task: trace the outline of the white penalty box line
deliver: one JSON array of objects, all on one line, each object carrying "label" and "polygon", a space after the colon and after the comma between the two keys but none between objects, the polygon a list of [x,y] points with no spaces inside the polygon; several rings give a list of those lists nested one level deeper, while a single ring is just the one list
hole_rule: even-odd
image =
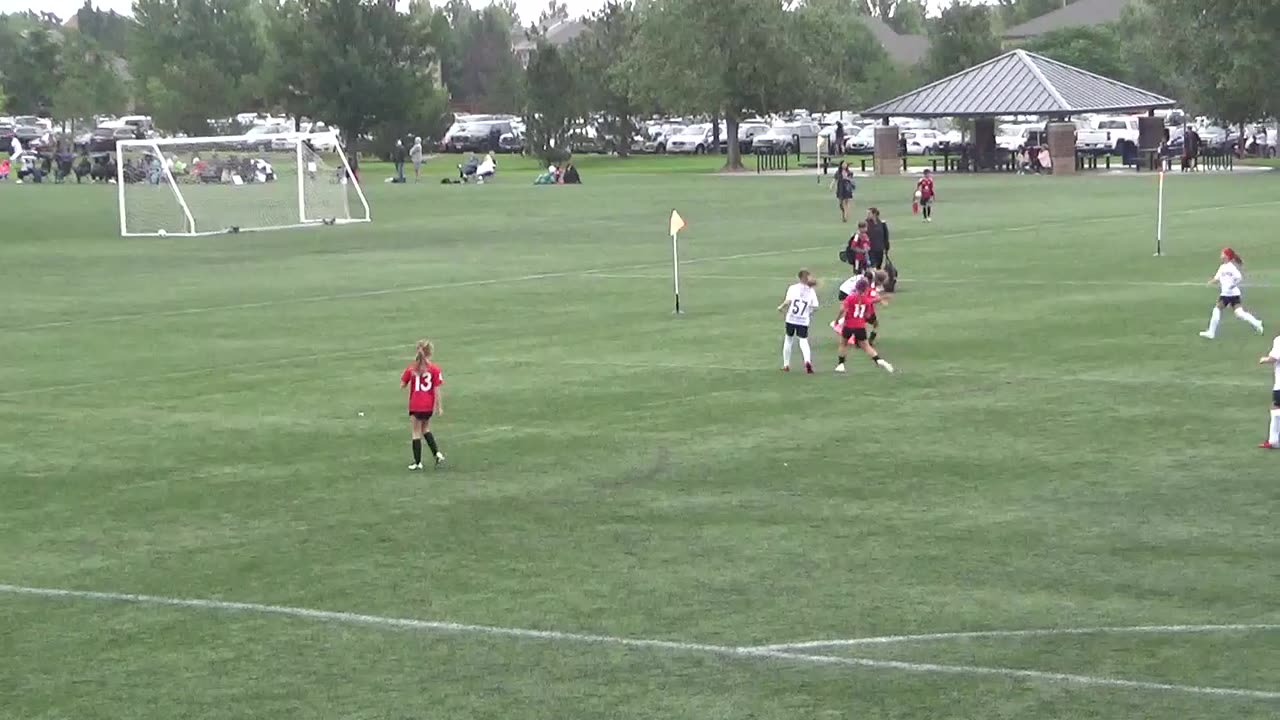
[{"label": "white penalty box line", "polygon": [[884,645],[917,641],[942,641],[971,638],[1136,633],[1199,633],[1278,630],[1278,624],[1185,625],[1054,629],[888,636],[759,646],[737,646],[615,636],[414,619],[256,603],[0,584],[0,593],[16,596],[123,603],[136,605],[282,616],[336,624],[359,625],[452,634],[471,634],[522,639],[697,653],[745,659],[760,658],[804,664],[901,671],[914,673],[989,676],[1076,685],[1280,701],[1280,691],[1188,685],[1002,667],[909,662],[868,658],[810,654],[801,650],[855,645]]}]

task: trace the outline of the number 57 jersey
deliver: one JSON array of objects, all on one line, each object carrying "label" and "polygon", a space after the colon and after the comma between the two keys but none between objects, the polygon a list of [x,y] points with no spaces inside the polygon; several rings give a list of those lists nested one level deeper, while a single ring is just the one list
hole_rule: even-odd
[{"label": "number 57 jersey", "polygon": [[813,312],[820,306],[816,291],[805,283],[795,283],[788,287],[785,301],[787,305],[785,323],[793,325],[809,327]]}]

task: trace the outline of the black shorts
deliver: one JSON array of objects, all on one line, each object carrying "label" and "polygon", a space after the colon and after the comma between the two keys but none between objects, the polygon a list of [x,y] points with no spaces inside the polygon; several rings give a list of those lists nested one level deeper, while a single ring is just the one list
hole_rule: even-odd
[{"label": "black shorts", "polygon": [[787,323],[785,325],[785,334],[789,337],[798,337],[802,339],[807,339],[809,331],[809,326]]},{"label": "black shorts", "polygon": [[418,420],[423,422],[427,422],[431,419],[433,415],[433,411],[421,412],[416,412],[410,411],[409,414],[412,417]]},{"label": "black shorts", "polygon": [[864,253],[862,254],[854,254],[851,256],[852,260],[851,264],[852,264],[856,271],[861,272],[869,268],[868,255]]},{"label": "black shorts", "polygon": [[1273,390],[1273,394],[1272,396],[1273,402],[1273,406],[1280,407],[1280,390]]},{"label": "black shorts", "polygon": [[1219,296],[1219,304],[1224,307],[1238,307],[1241,303],[1241,296]]},{"label": "black shorts", "polygon": [[878,252],[873,250],[869,254],[869,262],[872,267],[878,270],[883,268],[883,265],[885,257],[883,252]]},{"label": "black shorts", "polygon": [[843,291],[838,291],[837,299],[842,302],[850,295]]},{"label": "black shorts", "polygon": [[878,318],[876,314],[872,314],[867,320],[868,325],[874,326],[878,326]]},{"label": "black shorts", "polygon": [[852,340],[854,344],[860,347],[867,339],[867,332],[865,327],[857,328],[852,328],[847,326],[842,329],[842,337],[847,341]]},{"label": "black shorts", "polygon": [[931,196],[929,197],[922,197],[920,200],[920,205],[923,207],[927,207],[932,205],[933,201],[933,197]]}]

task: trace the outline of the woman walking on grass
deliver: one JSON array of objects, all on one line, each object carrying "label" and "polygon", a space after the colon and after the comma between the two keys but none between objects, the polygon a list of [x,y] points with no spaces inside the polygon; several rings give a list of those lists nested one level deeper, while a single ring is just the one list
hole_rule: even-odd
[{"label": "woman walking on grass", "polygon": [[832,183],[835,189],[842,220],[846,224],[849,220],[849,212],[855,188],[853,176],[847,161],[841,161],[837,169]]}]

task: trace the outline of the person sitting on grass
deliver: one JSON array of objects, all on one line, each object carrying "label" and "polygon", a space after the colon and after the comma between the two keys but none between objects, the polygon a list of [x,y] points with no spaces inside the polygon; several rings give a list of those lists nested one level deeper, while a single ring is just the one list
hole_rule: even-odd
[{"label": "person sitting on grass", "polygon": [[580,176],[575,166],[571,161],[567,161],[560,176],[560,184],[581,184]]},{"label": "person sitting on grass", "polygon": [[475,176],[480,162],[473,152],[464,163],[458,165],[459,175],[460,180],[464,183],[468,182],[471,178]]},{"label": "person sitting on grass", "polygon": [[489,152],[479,164],[476,170],[475,174],[478,179],[478,184],[483,184],[487,179],[491,179],[496,173],[496,162],[493,152]]}]

